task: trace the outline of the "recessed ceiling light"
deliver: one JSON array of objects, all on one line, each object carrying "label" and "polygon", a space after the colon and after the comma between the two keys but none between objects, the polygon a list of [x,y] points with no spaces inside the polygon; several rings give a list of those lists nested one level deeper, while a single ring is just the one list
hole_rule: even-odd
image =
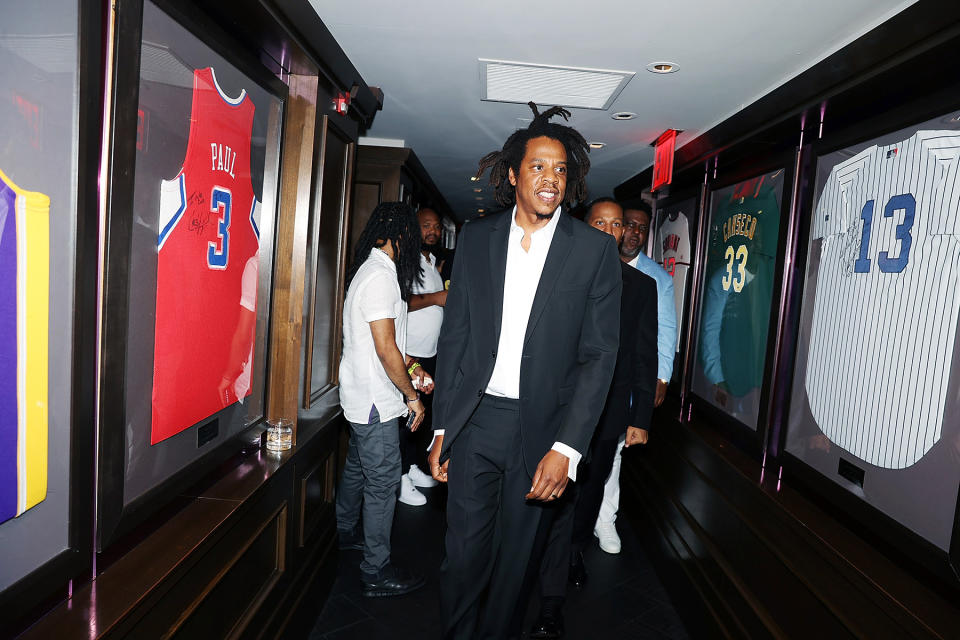
[{"label": "recessed ceiling light", "polygon": [[629,120],[634,119],[638,115],[635,113],[622,111],[611,114],[611,118],[615,120]]},{"label": "recessed ceiling light", "polygon": [[607,143],[597,142],[589,142],[589,147],[592,149],[599,149],[603,148],[606,144]]},{"label": "recessed ceiling light", "polygon": [[482,192],[482,188],[475,188],[472,190],[476,193],[480,193]]},{"label": "recessed ceiling light", "polygon": [[477,196],[476,195],[475,200],[479,201],[483,201],[485,199],[481,196]]},{"label": "recessed ceiling light", "polygon": [[679,66],[676,64],[671,62],[661,61],[653,62],[646,65],[646,69],[652,73],[663,74],[673,73],[679,70]]},{"label": "recessed ceiling light", "polygon": [[470,181],[477,181],[479,178],[476,176],[471,176],[470,179]]},{"label": "recessed ceiling light", "polygon": [[477,211],[477,213],[484,213],[485,211],[486,210],[482,208],[478,208]]}]

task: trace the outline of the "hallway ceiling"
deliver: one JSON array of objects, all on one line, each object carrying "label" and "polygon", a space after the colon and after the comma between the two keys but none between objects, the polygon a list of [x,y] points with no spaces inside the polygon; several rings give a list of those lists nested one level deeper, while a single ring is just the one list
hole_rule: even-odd
[{"label": "hallway ceiling", "polygon": [[[572,109],[571,123],[589,140],[607,144],[591,153],[590,198],[611,194],[616,185],[653,164],[652,141],[667,128],[680,129],[678,148],[912,4],[914,0],[745,0],[595,1],[560,0],[539,4],[489,0],[473,3],[430,0],[395,2],[364,0],[309,0],[368,84],[382,88],[385,102],[367,136],[402,141],[414,151],[461,220],[475,216],[477,208],[496,209],[487,180],[470,182],[481,156],[500,147],[512,130],[528,124],[531,114],[526,105],[481,101],[480,58],[529,63],[637,72],[607,110]],[[656,76],[645,68],[654,61],[670,61],[680,66],[677,73]],[[624,110],[637,113],[633,120],[615,121],[610,115]]]}]

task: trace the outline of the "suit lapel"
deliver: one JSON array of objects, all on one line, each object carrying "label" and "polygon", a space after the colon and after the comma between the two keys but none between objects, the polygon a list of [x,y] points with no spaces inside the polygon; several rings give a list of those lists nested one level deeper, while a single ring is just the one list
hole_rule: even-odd
[{"label": "suit lapel", "polygon": [[539,282],[528,321],[524,341],[525,346],[533,332],[550,296],[555,288],[564,264],[573,246],[571,222],[569,215],[561,215],[558,221]]},{"label": "suit lapel", "polygon": [[502,318],[505,274],[509,233],[512,217],[512,213],[508,211],[505,215],[499,216],[499,220],[490,229],[489,255],[490,265],[489,272],[491,280],[491,309],[493,316],[493,326],[495,334],[494,345],[499,341]]}]

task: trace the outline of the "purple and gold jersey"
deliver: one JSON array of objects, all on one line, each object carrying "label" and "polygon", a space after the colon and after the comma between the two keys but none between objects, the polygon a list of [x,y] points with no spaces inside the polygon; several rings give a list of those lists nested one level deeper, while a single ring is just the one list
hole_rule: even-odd
[{"label": "purple and gold jersey", "polygon": [[43,194],[21,190],[0,170],[0,522],[19,515],[45,499],[47,484],[47,404],[49,269],[49,198]]}]

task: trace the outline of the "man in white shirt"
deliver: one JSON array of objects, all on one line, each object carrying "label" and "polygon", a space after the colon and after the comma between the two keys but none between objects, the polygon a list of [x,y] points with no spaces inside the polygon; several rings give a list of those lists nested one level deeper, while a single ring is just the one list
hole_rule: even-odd
[{"label": "man in white shirt", "polygon": [[[439,216],[434,210],[425,207],[420,209],[417,214],[422,242],[420,254],[421,278],[414,284],[407,320],[407,336],[406,353],[412,360],[410,369],[421,368],[428,375],[435,373],[437,344],[443,319],[443,308],[447,296],[442,277],[438,269],[436,256],[443,227]],[[404,473],[401,482],[400,502],[412,506],[420,506],[426,503],[426,497],[416,489],[436,486],[438,482],[420,468],[427,469],[425,451],[428,443],[431,423],[431,393],[421,397],[427,409],[427,414],[420,429],[412,433],[401,424],[400,441],[402,469]]]},{"label": "man in white shirt", "polygon": [[405,362],[407,306],[419,268],[419,230],[411,207],[402,203],[381,203],[374,210],[358,241],[354,261],[347,274],[348,287],[343,310],[343,350],[339,373],[341,406],[350,428],[350,439],[344,469],[337,495],[336,512],[341,549],[363,549],[360,571],[364,597],[403,595],[424,585],[424,579],[390,565],[390,538],[398,488],[401,480],[399,434],[401,418],[415,432],[424,417],[424,407],[413,384]]},{"label": "man in white shirt", "polygon": [[570,115],[556,106],[541,115],[531,102],[535,117],[529,127],[513,133],[502,149],[481,159],[480,174],[489,167],[498,202],[512,209],[468,222],[461,233],[439,342],[433,444],[428,461],[434,479],[448,483],[446,556],[441,567],[441,619],[444,638],[506,638],[519,632],[526,601],[524,578],[533,554],[536,535],[549,505],[561,498],[591,440],[609,388],[618,350],[621,278],[615,241],[561,211],[561,204],[585,199],[585,175],[589,169],[588,146],[582,136],[572,128],[548,122],[551,115]]}]

